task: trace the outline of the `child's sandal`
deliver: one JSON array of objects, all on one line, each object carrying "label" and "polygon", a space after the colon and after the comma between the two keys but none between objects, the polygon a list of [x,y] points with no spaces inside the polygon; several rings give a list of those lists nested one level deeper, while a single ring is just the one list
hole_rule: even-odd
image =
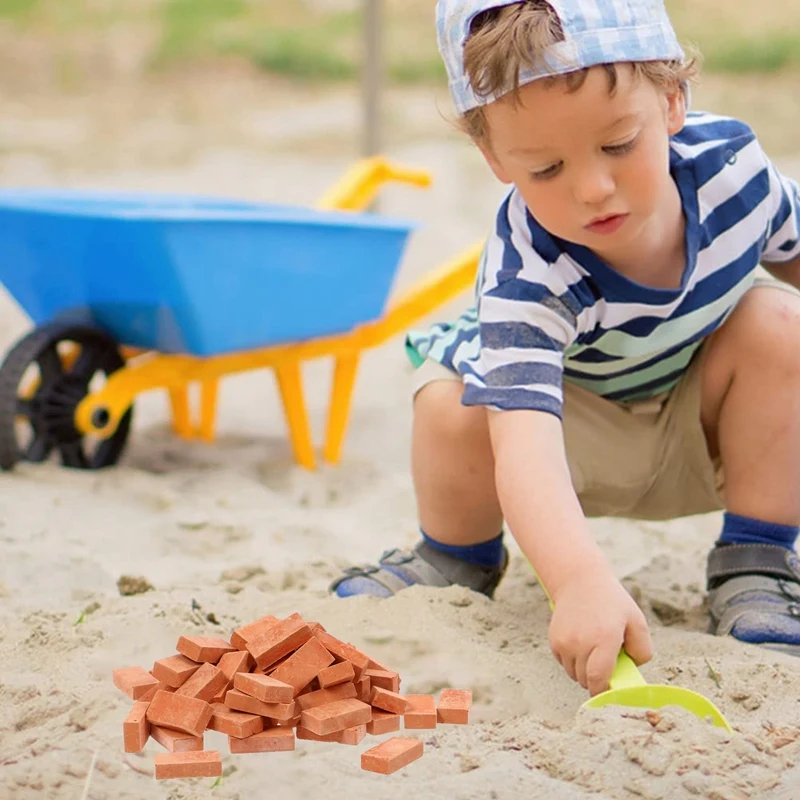
[{"label": "child's sandal", "polygon": [[[412,585],[443,587],[454,585],[464,586],[491,598],[508,565],[508,551],[504,548],[502,565],[489,567],[470,563],[435,548],[423,541],[418,544],[410,551],[395,549],[384,552],[377,565],[362,565],[349,568],[329,586],[330,591],[341,596],[347,596],[363,594],[382,597],[387,597]],[[357,578],[357,591],[350,591],[347,582]]]},{"label": "child's sandal", "polygon": [[709,555],[707,569],[711,622],[710,632],[719,635],[730,635],[741,641],[800,656],[800,561],[795,553],[781,546],[762,544],[731,544],[715,547]]}]

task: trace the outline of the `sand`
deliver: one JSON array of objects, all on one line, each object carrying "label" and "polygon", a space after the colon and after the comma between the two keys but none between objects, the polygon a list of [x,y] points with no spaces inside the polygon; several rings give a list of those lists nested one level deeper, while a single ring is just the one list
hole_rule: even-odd
[{"label": "sand", "polygon": [[[795,798],[800,792],[800,663],[788,656],[705,635],[703,572],[705,554],[720,525],[718,514],[658,524],[596,519],[591,525],[614,567],[648,614],[656,655],[643,671],[647,681],[689,688],[708,696],[724,711],[736,731],[730,735],[678,710],[665,710],[655,728],[638,710],[578,711],[587,694],[564,675],[547,648],[548,603],[517,551],[494,602],[460,589],[411,589],[390,600],[331,598],[325,588],[340,568],[415,540],[415,511],[408,466],[410,372],[397,340],[368,354],[361,370],[343,464],[308,474],[292,464],[271,375],[257,373],[226,381],[221,395],[218,440],[212,445],[179,443],[169,431],[165,399],[158,394],[141,397],[129,449],[120,467],[100,473],[75,473],[50,463],[0,475],[0,793],[3,800],[250,798],[347,797],[351,800],[382,798],[710,798]],[[264,614],[285,615],[297,611],[400,671],[405,693],[430,693],[448,685],[474,691],[473,724],[421,732],[425,757],[390,778],[361,772],[358,754],[376,739],[354,748],[300,741],[294,753],[231,757],[221,735],[208,732],[206,748],[222,747],[225,778],[212,790],[212,780],[155,782],[152,778],[153,741],[142,756],[122,754],[121,724],[131,702],[111,685],[111,670],[169,656],[180,634],[222,635]],[[4,185],[55,185],[200,192],[310,204],[353,157],[357,118],[354,94],[288,96],[285,87],[267,87],[232,76],[207,88],[197,84],[136,90],[99,112],[91,99],[2,101],[15,126],[3,134],[0,177]],[[433,95],[419,92],[392,96],[389,151],[394,158],[433,169],[438,182],[427,195],[400,188],[389,191],[382,210],[421,221],[398,280],[399,288],[483,234],[500,193],[472,149],[447,134]],[[321,435],[331,366],[321,361],[305,369],[315,434]],[[26,318],[7,296],[0,294],[0,348],[4,351],[29,328]],[[121,597],[116,582],[125,576],[143,576],[154,588],[144,594]]]}]

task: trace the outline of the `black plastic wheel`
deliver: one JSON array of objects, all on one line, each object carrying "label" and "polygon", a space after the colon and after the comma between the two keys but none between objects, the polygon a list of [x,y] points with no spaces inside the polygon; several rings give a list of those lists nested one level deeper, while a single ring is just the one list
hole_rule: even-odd
[{"label": "black plastic wheel", "polygon": [[[56,451],[64,466],[79,469],[98,469],[116,464],[123,451],[129,435],[133,408],[129,408],[112,435],[105,439],[85,436],[76,429],[74,419],[76,407],[91,390],[90,385],[123,367],[125,363],[114,340],[102,331],[91,327],[66,323],[52,323],[36,329],[19,341],[9,352],[0,368],[0,469],[9,470],[20,461],[43,462]],[[73,358],[66,357],[65,345],[73,345]]]}]

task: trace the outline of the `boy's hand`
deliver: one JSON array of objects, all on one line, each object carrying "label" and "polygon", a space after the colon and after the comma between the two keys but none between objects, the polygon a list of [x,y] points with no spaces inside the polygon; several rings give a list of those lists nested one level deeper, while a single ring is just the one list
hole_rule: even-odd
[{"label": "boy's hand", "polygon": [[636,664],[643,664],[652,658],[652,642],[644,615],[628,593],[610,571],[600,569],[590,573],[582,572],[571,577],[569,581],[561,586],[554,597],[555,607],[549,630],[550,645],[553,653],[573,680],[577,681],[593,695],[607,690],[619,651],[623,647]]}]

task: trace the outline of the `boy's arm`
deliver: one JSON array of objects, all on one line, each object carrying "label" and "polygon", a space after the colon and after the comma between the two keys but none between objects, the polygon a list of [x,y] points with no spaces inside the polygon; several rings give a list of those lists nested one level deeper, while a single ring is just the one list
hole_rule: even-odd
[{"label": "boy's arm", "polygon": [[800,290],[800,256],[783,263],[770,263],[765,261],[763,264],[764,268],[774,277],[779,280],[787,283]]},{"label": "boy's arm", "polygon": [[637,663],[648,662],[653,652],[644,615],[616,578],[590,531],[572,486],[564,448],[562,427],[559,418],[547,412],[520,410],[515,411],[490,411],[489,423],[496,466],[496,482],[501,506],[507,521],[524,554],[532,564],[555,606],[550,628],[550,645],[555,655],[570,676],[594,694],[606,690],[620,649],[622,645]]}]

